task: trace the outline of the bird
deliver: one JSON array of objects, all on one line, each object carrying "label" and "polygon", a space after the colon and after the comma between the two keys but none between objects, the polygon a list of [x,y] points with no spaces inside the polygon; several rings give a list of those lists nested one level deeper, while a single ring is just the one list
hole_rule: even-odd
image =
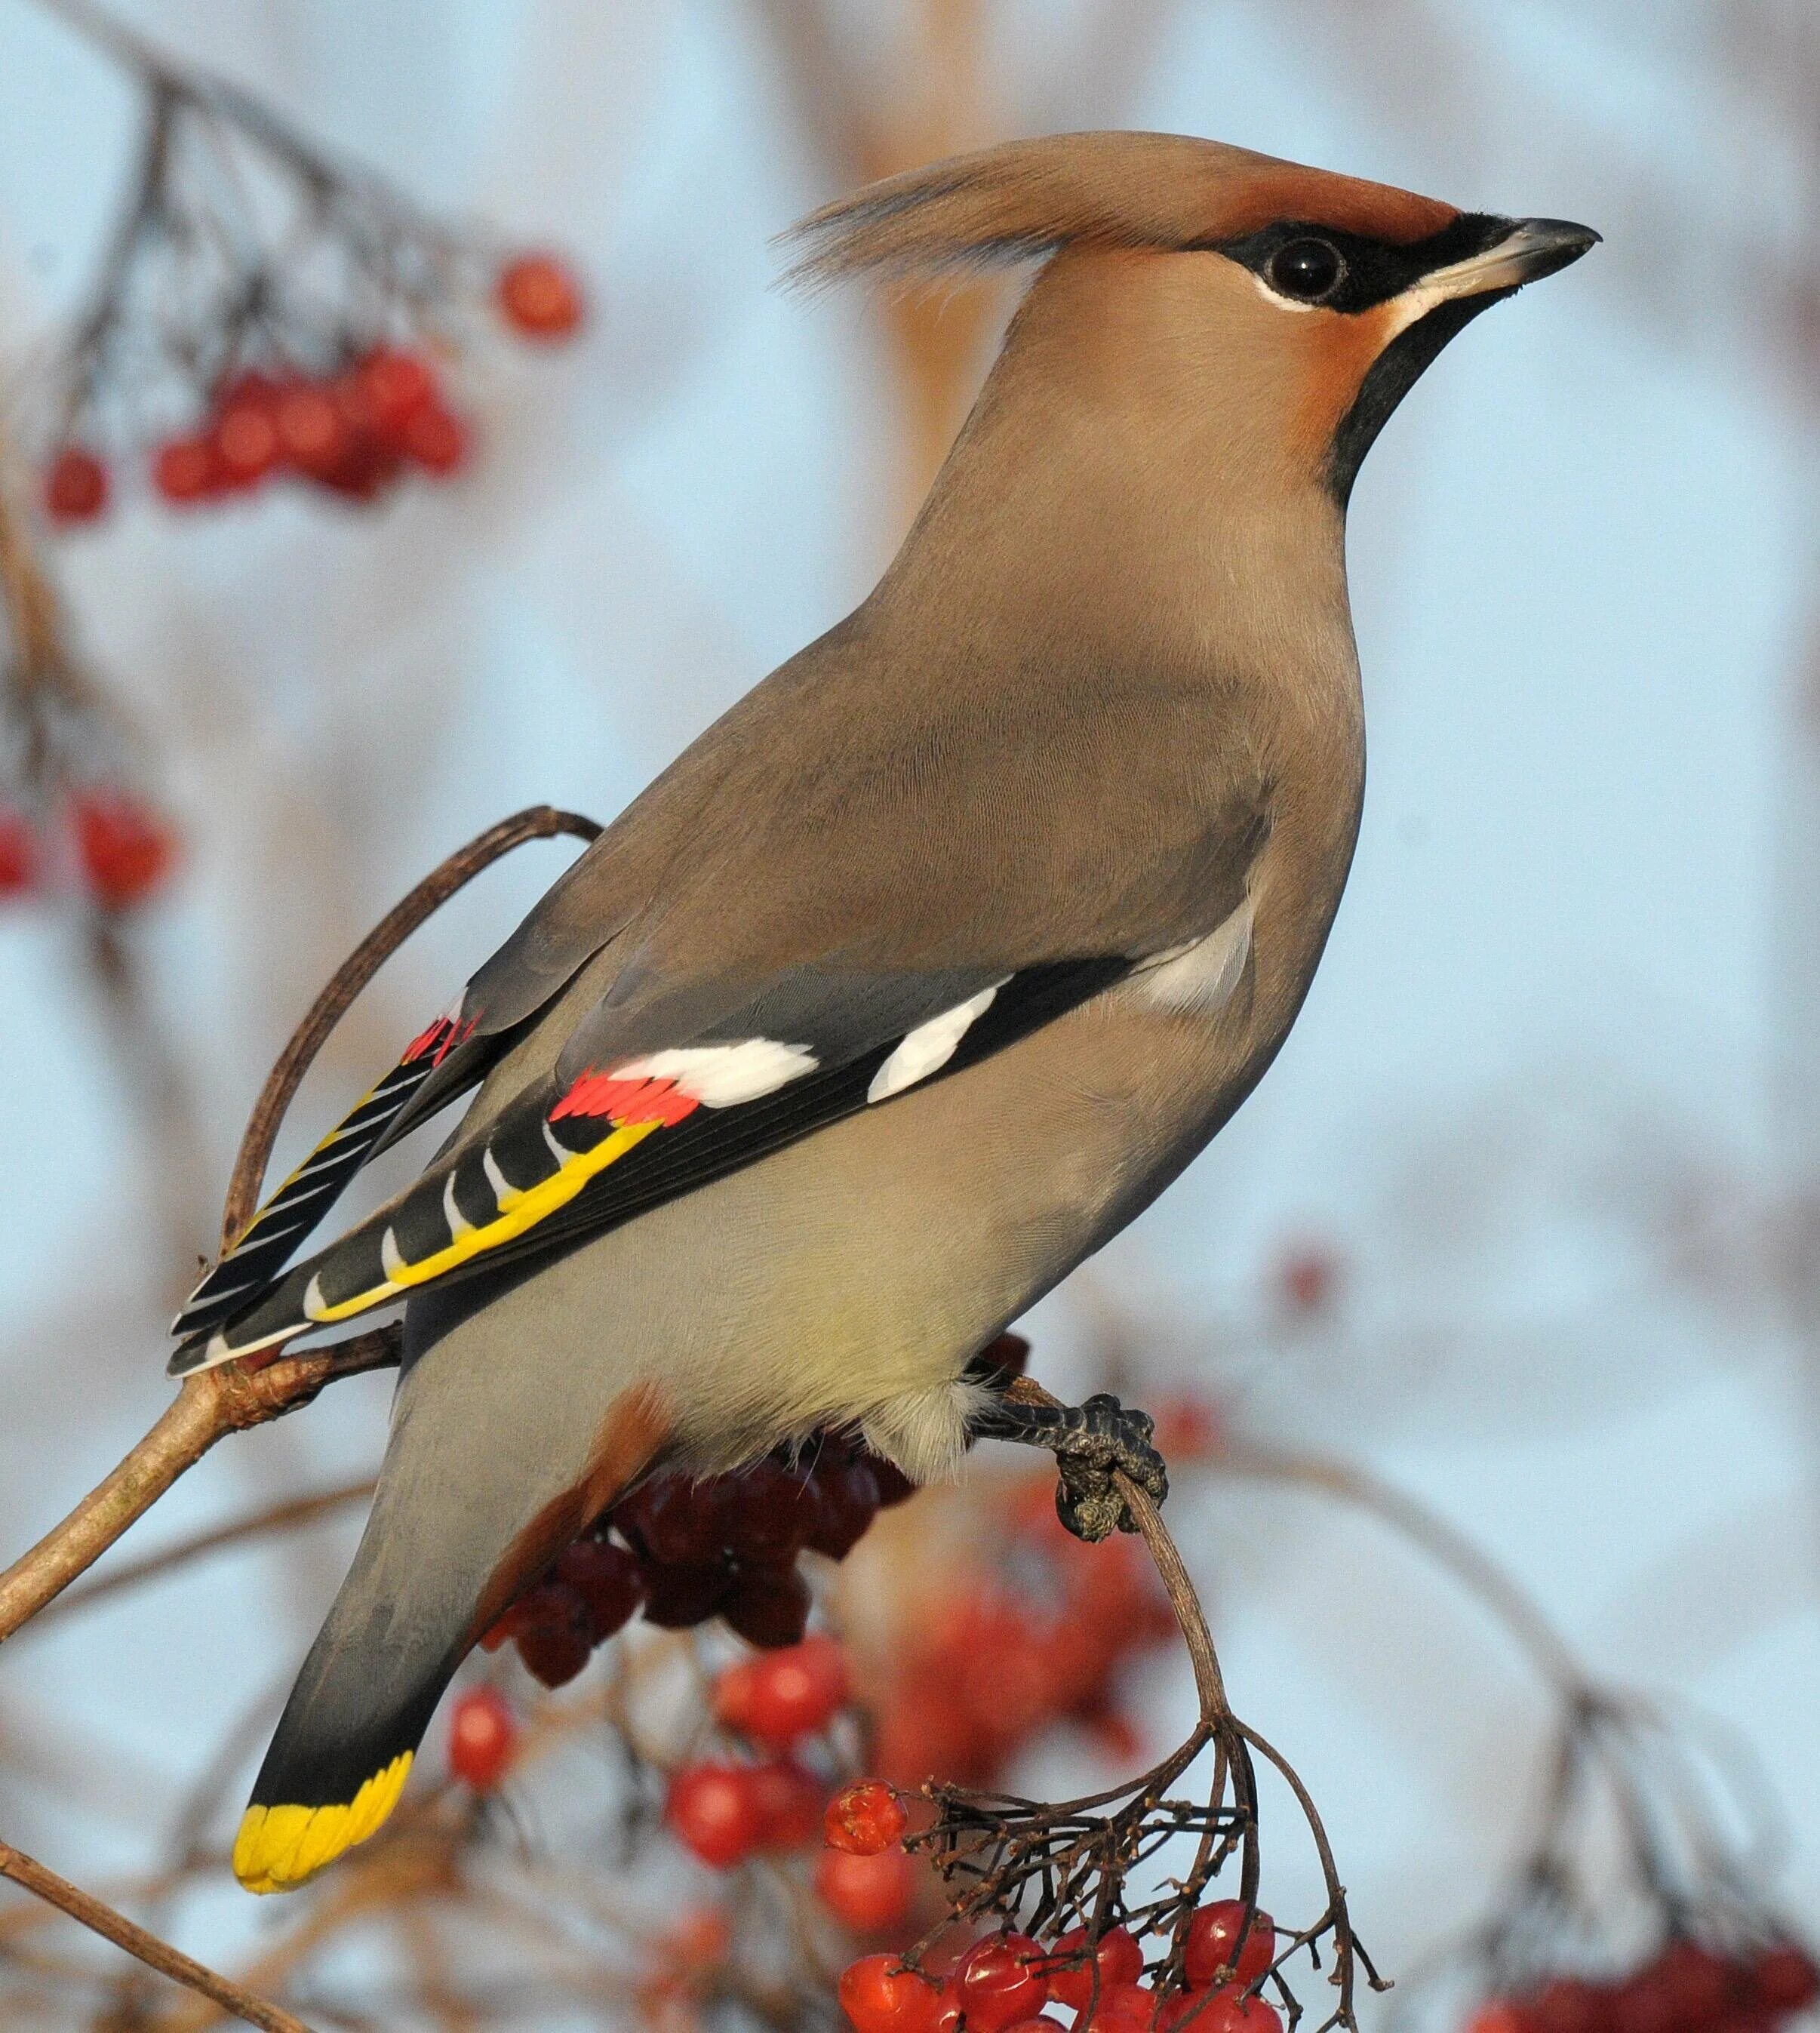
[{"label": "bird", "polygon": [[[1058,1451],[1066,1518],[1089,1538],[1130,1522],[1107,1497],[1110,1463],[1166,1488],[1144,1416],[1103,1398],[1044,1421],[981,1375],[979,1352],[1159,1195],[1234,1114],[1272,1062],[1307,996],[1341,898],[1361,818],[1365,723],[1344,560],[1347,507],[1360,463],[1392,411],[1445,344],[1481,310],[1581,257],[1601,236],[1571,222],[1494,215],[1192,136],[1097,131],[1017,140],[908,171],[831,202],[791,230],[792,280],[811,291],[854,278],[893,286],[1011,264],[1030,275],[979,393],[900,550],[859,606],[747,693],[629,804],[251,1220],[178,1316],[171,1373],[182,1376],[403,1301],[402,1368],[376,1494],[351,1568],[302,1667],[251,1793],[232,1863],[252,1891],[300,1885],[385,1820],[440,1698],[476,1638],[590,1521],[654,1472],[721,1473],[818,1431],[848,1431],[919,1485],[953,1475],[979,1434],[1034,1440]],[[466,1112],[416,1180],[324,1248],[297,1253],[362,1166],[464,1096]]]}]

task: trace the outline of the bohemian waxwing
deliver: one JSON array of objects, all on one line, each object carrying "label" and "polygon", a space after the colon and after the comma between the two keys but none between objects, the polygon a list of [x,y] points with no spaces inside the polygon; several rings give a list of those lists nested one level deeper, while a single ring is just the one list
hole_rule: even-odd
[{"label": "bohemian waxwing", "polygon": [[[1450,337],[1489,305],[1579,257],[1599,236],[1576,224],[1496,217],[1194,138],[1109,132],[1013,143],[890,179],[814,214],[796,232],[807,283],[1043,259],[979,398],[904,545],[869,598],[710,727],[572,866],[442,1016],[279,1190],[192,1296],[175,1324],[179,1375],[405,1300],[403,1368],[377,1496],[354,1563],[289,1700],[235,1846],[237,1874],[260,1892],[296,1885],[384,1820],[440,1695],[474,1640],[567,1542],[653,1466],[717,1471],[818,1428],[850,1428],[918,1482],[953,1473],[972,1433],[1088,1443],[1064,1506],[1084,1533],[1110,1529],[1109,1460],[1163,1488],[1142,1417],[1107,1409],[1038,1433],[969,1367],[979,1350],[1155,1198],[1230,1117],[1271,1063],[1306,994],[1345,882],[1360,815],[1365,743],[1343,560],[1346,503],[1360,462],[1392,409]],[[478,1084],[459,1131],[415,1184],[320,1252],[286,1269],[295,1248],[369,1156]]]}]

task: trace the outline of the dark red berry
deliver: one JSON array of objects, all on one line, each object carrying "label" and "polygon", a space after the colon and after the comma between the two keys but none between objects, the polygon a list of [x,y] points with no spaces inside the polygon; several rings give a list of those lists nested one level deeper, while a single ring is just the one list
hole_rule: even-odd
[{"label": "dark red berry", "polygon": [[881,1508],[890,1508],[901,1503],[916,1493],[919,1485],[912,1481],[896,1465],[879,1457],[870,1457],[868,1465],[871,1467],[878,1491],[878,1502]]},{"label": "dark red berry", "polygon": [[1820,1995],[1820,1974],[1813,1959],[1805,1950],[1792,1942],[1772,1943],[1758,1953],[1751,1967],[1751,1989],[1757,2001],[1775,2011],[1786,2012],[1803,2009]]},{"label": "dark red berry", "polygon": [[17,897],[35,888],[39,872],[39,849],[36,832],[29,820],[21,812],[0,810],[0,897]]},{"label": "dark red berry", "polygon": [[721,1613],[731,1629],[749,1642],[766,1649],[794,1645],[802,1640],[812,1601],[807,1583],[792,1567],[741,1567],[730,1593],[721,1606]]},{"label": "dark red berry", "polygon": [[746,1470],[739,1479],[727,1526],[727,1544],[740,1559],[758,1563],[780,1563],[792,1559],[817,1530],[819,1522],[819,1494],[812,1480],[768,1458]]},{"label": "dark red berry", "polygon": [[811,1549],[836,1560],[843,1559],[869,1528],[879,1507],[879,1487],[874,1470],[863,1462],[848,1462],[829,1468],[818,1467],[815,1477],[820,1498],[815,1529],[806,1543]]},{"label": "dark red berry", "polygon": [[573,1542],[558,1558],[554,1571],[556,1580],[573,1589],[586,1607],[592,1641],[597,1644],[621,1629],[635,1615],[645,1598],[646,1584],[638,1562],[627,1549],[590,1538]]},{"label": "dark red berry", "polygon": [[647,1594],[642,1613],[646,1622],[662,1628],[690,1628],[707,1620],[721,1608],[735,1585],[735,1573],[724,1561],[681,1565],[642,1563]]}]

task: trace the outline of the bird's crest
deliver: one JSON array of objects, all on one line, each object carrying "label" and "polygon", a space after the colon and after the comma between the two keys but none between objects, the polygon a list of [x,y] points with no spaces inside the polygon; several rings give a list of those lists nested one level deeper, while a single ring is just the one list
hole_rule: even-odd
[{"label": "bird's crest", "polygon": [[1225,144],[1185,136],[1133,132],[1088,132],[1007,143],[881,180],[818,210],[779,238],[796,256],[787,280],[811,290],[859,275],[905,280],[1011,264],[1077,244],[1167,251],[1219,245],[1283,219],[1322,224],[1403,245],[1438,232],[1458,216],[1454,207],[1387,185],[1318,170]]}]

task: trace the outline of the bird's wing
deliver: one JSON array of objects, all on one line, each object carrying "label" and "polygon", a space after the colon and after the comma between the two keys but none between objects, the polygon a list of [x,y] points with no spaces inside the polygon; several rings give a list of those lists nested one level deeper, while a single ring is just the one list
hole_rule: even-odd
[{"label": "bird's wing", "polygon": [[[611,997],[572,1035],[553,1073],[516,1099],[485,1130],[433,1164],[411,1188],[316,1256],[220,1309],[173,1356],[171,1373],[183,1374],[354,1316],[436,1282],[566,1245],[627,1220],[829,1125],[996,1051],[1124,977],[1132,964],[1122,956],[1035,964],[1009,974],[973,967],[884,975],[797,968],[704,1022],[698,993],[616,1004]],[[627,1038],[662,1038],[665,1008],[676,1018],[668,1043],[626,1050]]]}]

